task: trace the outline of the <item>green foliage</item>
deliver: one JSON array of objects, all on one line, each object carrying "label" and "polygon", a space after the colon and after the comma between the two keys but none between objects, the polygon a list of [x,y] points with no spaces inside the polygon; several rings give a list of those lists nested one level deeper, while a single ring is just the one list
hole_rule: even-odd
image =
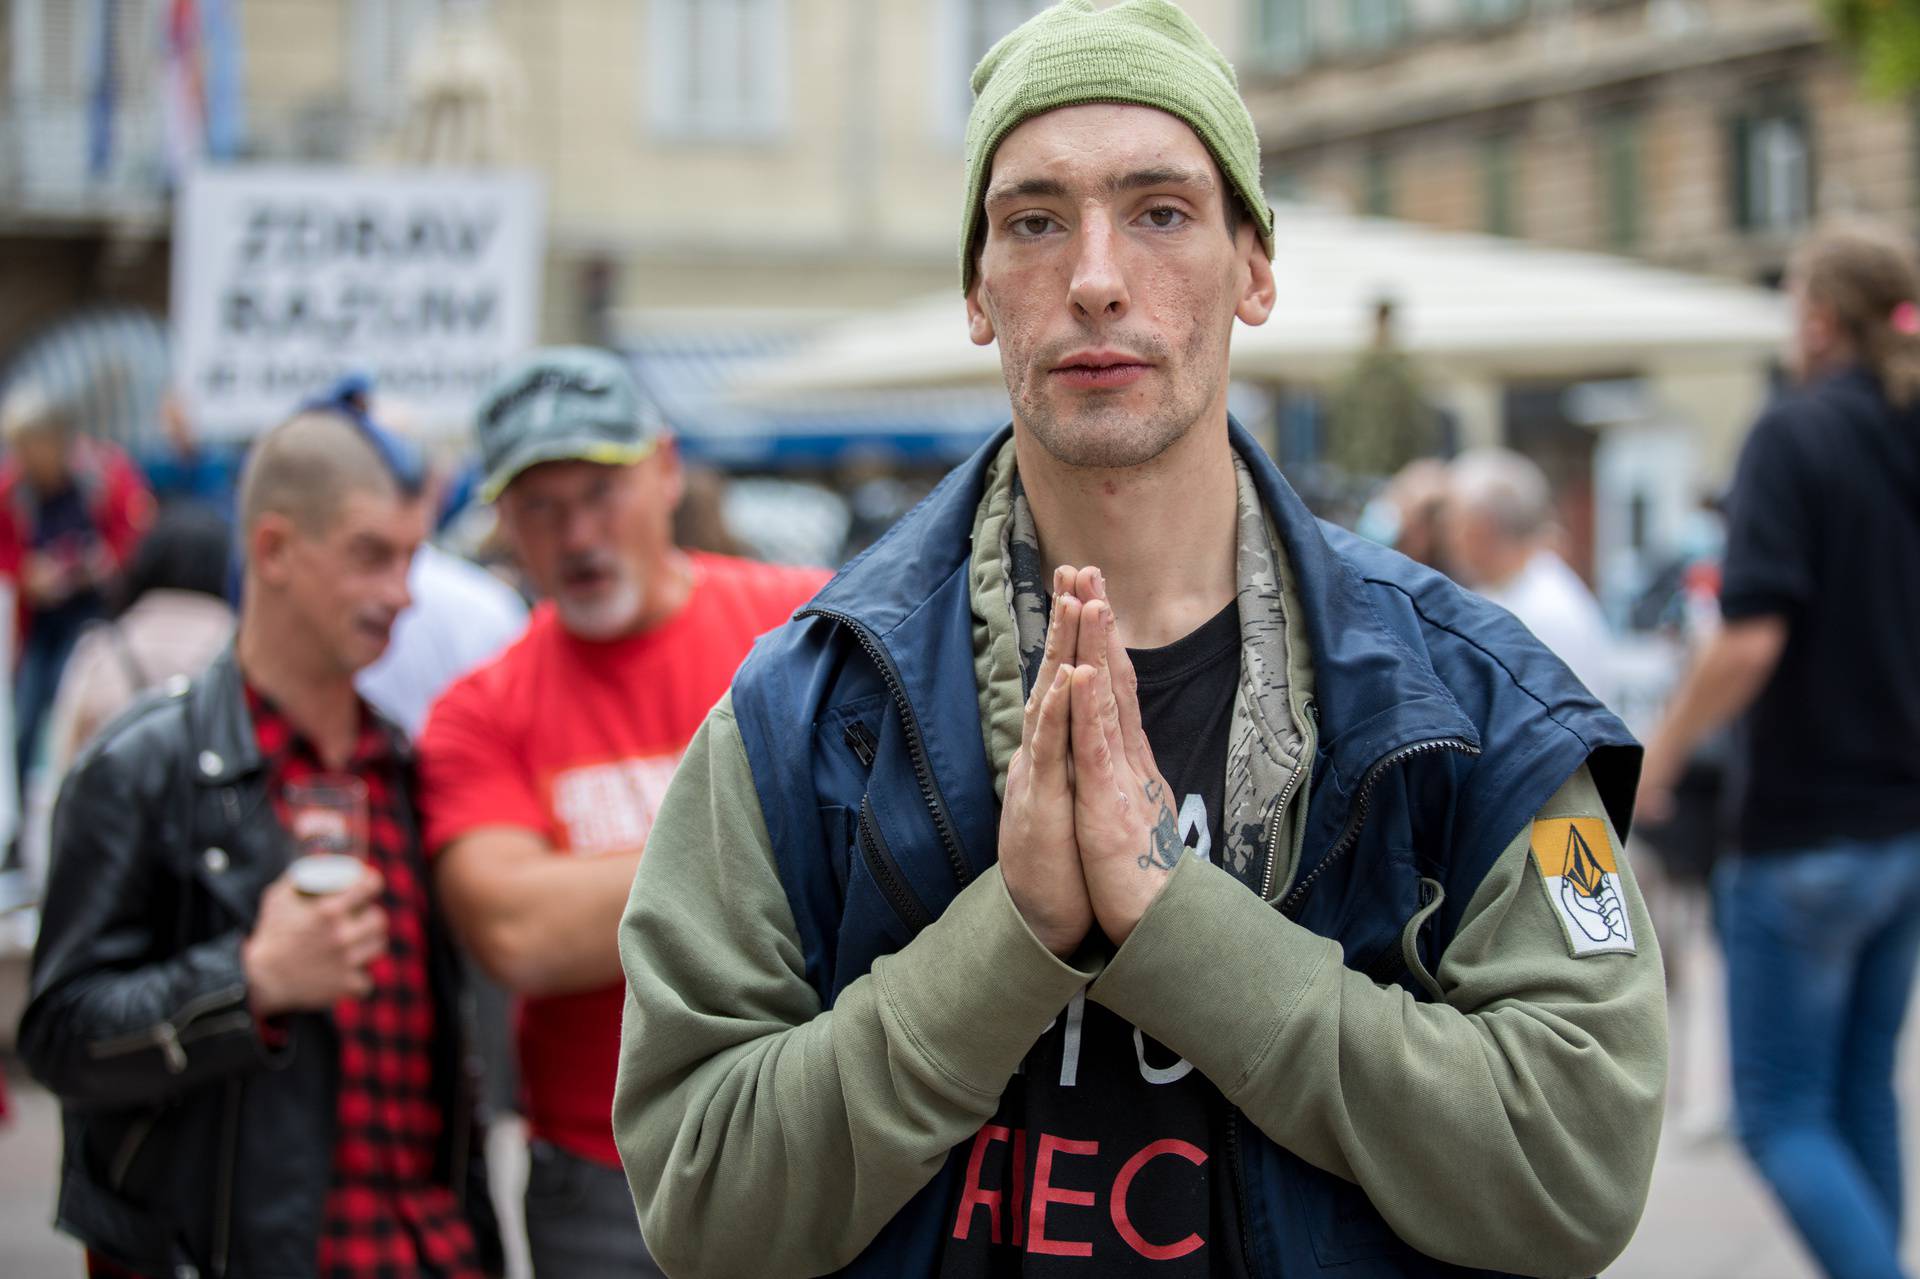
[{"label": "green foliage", "polygon": [[1863,81],[1870,92],[1894,98],[1920,89],[1920,0],[1821,0],[1822,9],[1838,40],[1860,59]]}]

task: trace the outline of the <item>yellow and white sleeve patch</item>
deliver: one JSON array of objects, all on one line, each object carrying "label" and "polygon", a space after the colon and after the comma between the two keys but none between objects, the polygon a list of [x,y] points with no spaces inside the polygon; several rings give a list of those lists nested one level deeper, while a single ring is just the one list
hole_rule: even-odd
[{"label": "yellow and white sleeve patch", "polygon": [[1607,953],[1637,953],[1628,917],[1611,839],[1603,817],[1538,819],[1532,825],[1531,850],[1551,906],[1565,930],[1571,952],[1576,958]]}]

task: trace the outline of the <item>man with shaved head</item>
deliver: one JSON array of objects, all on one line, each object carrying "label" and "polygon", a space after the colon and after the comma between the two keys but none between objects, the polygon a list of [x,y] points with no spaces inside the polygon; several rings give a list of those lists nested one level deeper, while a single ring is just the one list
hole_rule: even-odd
[{"label": "man with shaved head", "polygon": [[67,1146],[57,1220],[86,1245],[90,1274],[120,1276],[424,1276],[470,1279],[495,1271],[497,1254],[460,1044],[458,963],[430,897],[414,821],[411,767],[403,738],[356,695],[353,676],[381,654],[407,597],[407,569],[427,527],[408,453],[363,417],[348,410],[307,410],[263,437],[249,457],[239,494],[246,591],[235,645],[205,672],[135,706],[80,756],[54,815],[52,872],[20,1046],[31,1070],[63,1099]]}]

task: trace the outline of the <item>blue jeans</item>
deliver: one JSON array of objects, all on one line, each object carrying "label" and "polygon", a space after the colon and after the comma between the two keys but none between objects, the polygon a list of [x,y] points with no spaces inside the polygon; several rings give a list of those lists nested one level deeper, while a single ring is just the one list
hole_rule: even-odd
[{"label": "blue jeans", "polygon": [[1716,868],[1714,883],[1717,920],[1726,954],[1731,1060],[1736,1119],[1742,1143],[1826,1273],[1836,1279],[1895,1279],[1903,1274],[1898,1258],[1902,1197],[1899,1121],[1893,1083],[1896,1047],[1920,954],[1920,832],[1880,841],[1837,843],[1805,851],[1730,858]]}]

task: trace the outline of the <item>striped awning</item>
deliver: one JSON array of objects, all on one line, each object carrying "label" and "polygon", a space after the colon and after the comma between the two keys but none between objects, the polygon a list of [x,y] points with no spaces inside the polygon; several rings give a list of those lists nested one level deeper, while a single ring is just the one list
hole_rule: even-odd
[{"label": "striped awning", "polygon": [[164,318],[136,307],[78,310],[26,341],[0,371],[0,399],[18,386],[33,385],[51,399],[72,409],[77,425],[89,435],[107,439],[136,452],[162,435],[160,409],[170,381],[168,336]]},{"label": "striped awning", "polygon": [[623,347],[644,390],[653,397],[690,457],[730,469],[833,465],[857,457],[881,455],[900,461],[946,465],[966,457],[1010,416],[1007,395],[998,387],[923,388],[802,393],[753,404],[744,404],[732,394],[740,384],[770,364],[785,359],[815,336],[810,330],[739,328],[722,330],[664,332],[633,337]]}]

